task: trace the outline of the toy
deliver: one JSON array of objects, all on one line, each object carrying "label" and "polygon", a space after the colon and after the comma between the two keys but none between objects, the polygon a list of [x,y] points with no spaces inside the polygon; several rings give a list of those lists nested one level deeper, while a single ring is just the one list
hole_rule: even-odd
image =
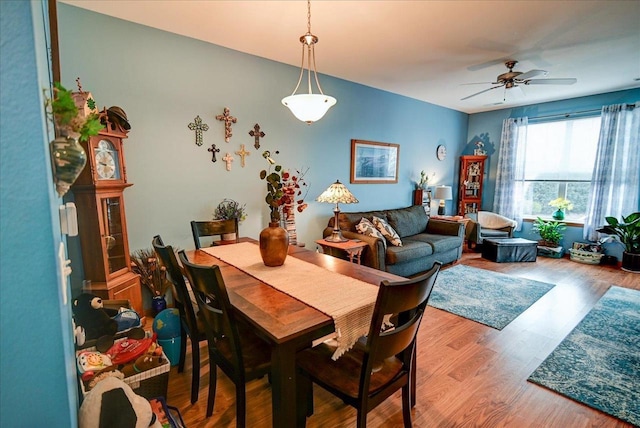
[{"label": "toy", "polygon": [[72,307],[74,318],[76,325],[84,329],[86,340],[96,339],[105,335],[115,335],[118,327],[116,321],[110,318],[104,309],[102,299],[99,297],[89,293],[82,293],[74,299]]},{"label": "toy", "polygon": [[113,427],[158,428],[162,427],[155,416],[150,404],[145,398],[134,393],[131,387],[116,377],[110,376],[98,382],[94,388],[86,394],[78,413],[78,428],[109,428]]},{"label": "toy", "polygon": [[95,351],[83,351],[78,354],[76,359],[77,361],[77,367],[80,374],[84,374],[86,372],[93,372],[104,369],[112,365],[112,361],[109,356]]},{"label": "toy", "polygon": [[129,338],[121,340],[115,343],[106,353],[111,359],[112,363],[116,365],[123,364],[133,361],[147,352],[153,343],[155,343],[157,337],[155,333],[151,337],[147,337],[139,340]]},{"label": "toy", "polygon": [[137,374],[160,366],[166,363],[165,357],[147,354],[146,354],[134,360],[136,361],[123,366],[120,370],[126,378]]}]

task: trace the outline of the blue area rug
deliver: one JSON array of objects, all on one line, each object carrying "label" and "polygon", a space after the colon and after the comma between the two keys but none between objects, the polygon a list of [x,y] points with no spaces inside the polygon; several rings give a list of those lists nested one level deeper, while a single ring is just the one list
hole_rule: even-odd
[{"label": "blue area rug", "polygon": [[640,291],[612,286],[589,313],[537,369],[530,375],[529,380],[575,400],[635,425],[640,426]]},{"label": "blue area rug", "polygon": [[461,265],[457,265],[439,273],[431,296],[429,301],[429,305],[500,330],[506,326],[551,289],[555,285]]}]

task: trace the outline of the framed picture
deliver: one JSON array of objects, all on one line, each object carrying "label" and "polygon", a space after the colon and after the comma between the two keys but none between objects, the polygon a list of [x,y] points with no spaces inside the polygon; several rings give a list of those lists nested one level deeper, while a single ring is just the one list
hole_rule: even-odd
[{"label": "framed picture", "polygon": [[350,183],[398,183],[399,152],[399,144],[375,142],[351,139],[351,166]]}]

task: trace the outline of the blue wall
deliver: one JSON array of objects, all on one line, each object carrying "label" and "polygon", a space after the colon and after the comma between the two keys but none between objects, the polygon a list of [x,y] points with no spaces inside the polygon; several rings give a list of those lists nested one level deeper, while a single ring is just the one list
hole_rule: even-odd
[{"label": "blue wall", "polygon": [[0,287],[0,350],[0,427],[75,427],[77,402],[75,361],[70,337],[71,323],[69,306],[62,303],[61,288],[58,284],[60,266],[56,256],[61,240],[57,211],[59,200],[54,192],[48,148],[49,137],[45,129],[42,89],[48,86],[48,65],[44,39],[46,19],[43,15],[44,2],[0,1],[0,88],[0,196]]}]

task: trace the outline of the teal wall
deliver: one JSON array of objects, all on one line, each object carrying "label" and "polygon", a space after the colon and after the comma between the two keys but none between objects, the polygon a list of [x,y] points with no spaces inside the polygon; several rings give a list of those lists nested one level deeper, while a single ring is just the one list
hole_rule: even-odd
[{"label": "teal wall", "polygon": [[57,211],[59,201],[53,187],[43,106],[42,89],[49,85],[45,36],[46,14],[43,10],[45,1],[0,1],[0,162],[0,367],[0,427],[75,427],[77,402],[75,362],[71,340],[70,306],[62,304],[61,288],[58,284],[60,266],[56,256],[61,240]]},{"label": "teal wall", "polygon": [[[343,212],[407,206],[412,204],[413,183],[423,169],[436,175],[432,184],[453,184],[457,179],[458,155],[466,140],[468,115],[459,112],[323,75],[319,77],[324,91],[339,100],[322,120],[309,126],[297,120],[279,101],[290,93],[298,80],[298,68],[62,4],[59,9],[62,74],[64,86],[73,87],[75,78],[80,76],[84,90],[90,90],[100,107],[118,105],[126,111],[132,127],[125,145],[128,179],[134,185],[125,191],[125,198],[131,250],[148,247],[154,234],[161,234],[165,241],[185,249],[193,248],[189,221],[210,219],[217,204],[227,196],[247,205],[248,217],[240,226],[241,235],[256,238],[268,222],[265,182],[259,179],[259,171],[268,166],[261,156],[262,150],[281,151],[277,159],[289,168],[310,167],[306,180],[310,187],[308,196],[309,208],[297,216],[298,238],[312,249],[332,214],[333,205],[314,202],[315,198],[337,179],[342,180],[361,203],[342,207]],[[400,143],[400,171],[398,184],[350,184],[350,139]],[[214,142],[221,150],[219,159],[227,152],[238,151],[241,143],[251,152],[243,169],[237,156],[229,172],[222,161],[212,163],[208,148]],[[230,144],[225,142],[222,123],[213,118],[227,106],[237,119]],[[195,146],[193,132],[186,127],[197,115],[209,126],[202,147]],[[257,122],[266,134],[258,151],[253,148],[253,138],[247,134]],[[442,163],[435,158],[437,144],[446,144],[449,154]],[[289,49],[296,49],[297,40],[292,40]],[[453,211],[453,201],[448,201],[449,212]],[[317,66],[322,70],[321,55]],[[82,279],[74,278],[74,285]]]}]

